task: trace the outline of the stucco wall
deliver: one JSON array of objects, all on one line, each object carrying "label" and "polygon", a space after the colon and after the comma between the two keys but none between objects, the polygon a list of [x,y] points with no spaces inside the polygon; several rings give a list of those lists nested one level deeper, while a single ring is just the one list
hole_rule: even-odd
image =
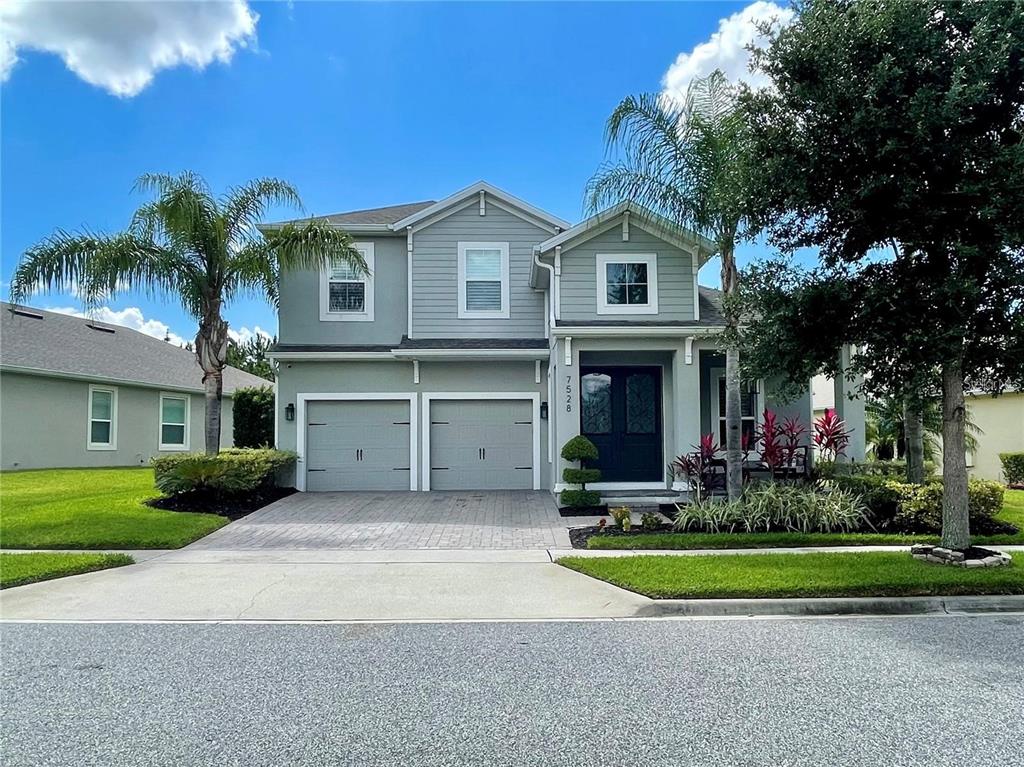
[{"label": "stucco wall", "polygon": [[[0,465],[4,470],[57,467],[90,467],[146,465],[153,456],[167,454],[159,450],[159,399],[161,390],[117,385],[117,450],[87,450],[89,382],[3,372],[0,376]],[[202,394],[190,394],[190,411],[189,446],[192,451],[203,450],[205,405]],[[224,397],[221,445],[226,448],[232,445],[231,397]]]},{"label": "stucco wall", "polygon": [[983,433],[977,436],[979,449],[974,455],[970,472],[972,476],[1004,481],[999,456],[1000,452],[1024,452],[1024,393],[1007,393],[995,398],[988,396],[969,397],[968,404],[971,420],[979,426]]}]

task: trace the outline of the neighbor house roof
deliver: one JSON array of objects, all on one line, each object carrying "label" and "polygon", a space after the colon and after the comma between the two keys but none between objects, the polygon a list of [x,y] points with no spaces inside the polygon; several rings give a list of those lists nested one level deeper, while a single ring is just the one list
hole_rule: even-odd
[{"label": "neighbor house roof", "polygon": [[[57,375],[65,377],[202,392],[202,371],[193,352],[131,329],[49,311],[0,303],[0,368],[11,371]],[[223,392],[228,395],[238,388],[270,385],[269,381],[233,367],[225,367]]]}]

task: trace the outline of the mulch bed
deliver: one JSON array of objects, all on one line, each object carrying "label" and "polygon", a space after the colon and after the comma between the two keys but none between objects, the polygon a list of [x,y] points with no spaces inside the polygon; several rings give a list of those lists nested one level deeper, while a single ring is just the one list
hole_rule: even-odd
[{"label": "mulch bed", "polygon": [[610,537],[626,537],[652,533],[664,533],[672,531],[672,525],[663,524],[653,529],[643,529],[637,525],[627,532],[622,530],[616,526],[609,525],[602,529],[597,526],[570,528],[569,535],[572,547],[578,549],[586,549],[588,540],[593,536]]},{"label": "mulch bed", "polygon": [[608,505],[604,505],[583,507],[559,507],[558,511],[561,517],[604,516],[608,514]]},{"label": "mulch bed", "polygon": [[296,489],[275,487],[253,493],[234,496],[225,496],[213,497],[205,495],[188,494],[160,497],[146,501],[147,505],[159,509],[178,512],[201,513],[215,514],[233,520],[239,519],[269,504],[295,493]]}]

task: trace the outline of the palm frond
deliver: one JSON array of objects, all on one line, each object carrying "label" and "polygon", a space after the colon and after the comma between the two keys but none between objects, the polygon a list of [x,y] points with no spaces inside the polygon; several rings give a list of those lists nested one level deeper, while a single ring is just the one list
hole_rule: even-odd
[{"label": "palm frond", "polygon": [[256,227],[271,206],[285,206],[303,211],[303,204],[295,187],[284,181],[273,178],[259,178],[251,181],[239,187],[232,187],[221,197],[220,206],[226,223],[227,235],[232,241],[255,233]]}]

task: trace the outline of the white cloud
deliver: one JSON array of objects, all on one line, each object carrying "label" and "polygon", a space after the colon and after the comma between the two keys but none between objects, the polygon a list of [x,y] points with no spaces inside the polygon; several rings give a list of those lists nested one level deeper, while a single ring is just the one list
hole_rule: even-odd
[{"label": "white cloud", "polygon": [[183,346],[192,339],[186,339],[171,331],[167,324],[155,319],[145,319],[142,310],[136,307],[128,307],[120,311],[104,306],[87,311],[83,311],[72,307],[47,307],[47,311],[78,317],[88,318],[95,321],[130,328],[161,340],[168,339],[170,343],[179,346]]},{"label": "white cloud", "polygon": [[150,84],[156,72],[184,64],[200,70],[215,61],[228,63],[236,50],[254,43],[258,16],[248,5],[247,0],[209,0],[186,2],[155,0],[144,2],[111,2],[91,0],[60,2],[53,0],[5,0],[0,6],[0,83],[9,77],[18,60],[18,50],[46,51],[60,56],[68,68],[85,81],[122,97],[133,97]]},{"label": "white cloud", "polygon": [[243,326],[238,330],[228,329],[229,337],[237,343],[242,344],[248,343],[249,341],[258,336],[271,340],[274,336],[257,325],[253,330]]},{"label": "white cloud", "polygon": [[669,96],[678,96],[684,93],[692,80],[708,76],[717,69],[721,70],[732,83],[743,81],[756,90],[771,84],[765,74],[749,72],[750,54],[746,47],[752,43],[759,47],[766,39],[758,32],[757,24],[774,20],[778,26],[785,26],[791,23],[795,15],[794,11],[764,0],[758,0],[731,16],[720,20],[718,29],[710,39],[679,55],[663,77],[663,89]]}]

